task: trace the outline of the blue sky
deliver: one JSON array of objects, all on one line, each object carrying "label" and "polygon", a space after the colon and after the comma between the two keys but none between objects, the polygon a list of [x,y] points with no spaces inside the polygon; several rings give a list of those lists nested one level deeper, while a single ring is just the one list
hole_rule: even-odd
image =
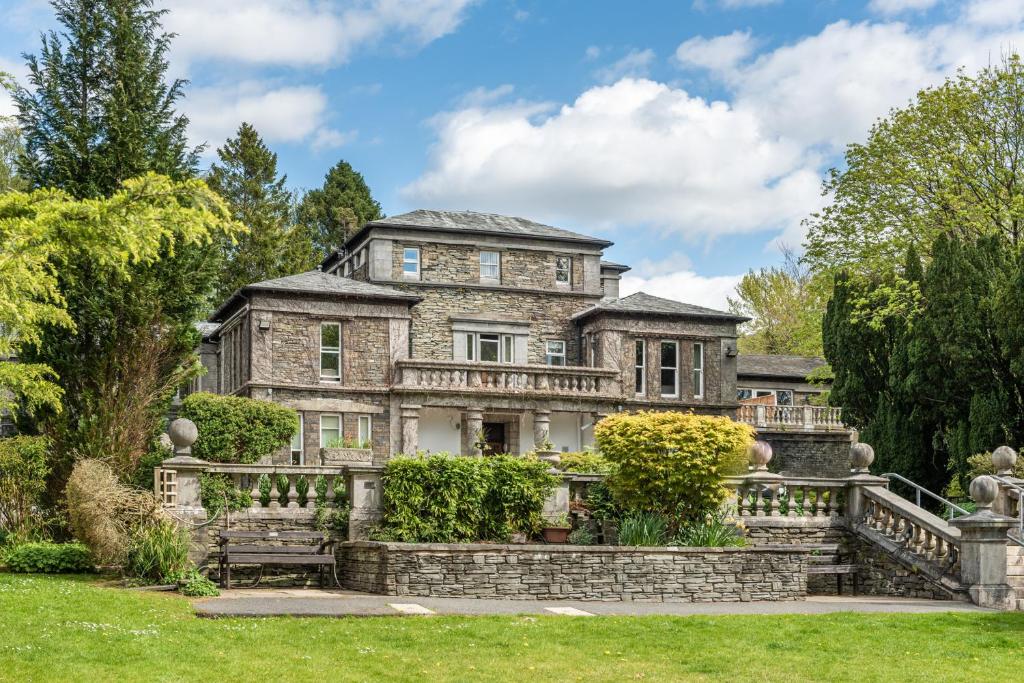
[{"label": "blue sky", "polygon": [[[191,80],[182,108],[192,119],[191,136],[214,151],[243,119],[253,123],[276,152],[293,188],[314,188],[337,159],[345,158],[364,174],[388,215],[419,207],[492,211],[524,216],[614,240],[608,258],[635,266],[624,287],[718,307],[745,270],[779,262],[779,244],[798,247],[804,235],[799,221],[821,205],[820,182],[825,170],[841,162],[844,145],[862,140],[874,119],[962,67],[974,71],[1024,44],[1024,0],[701,0],[621,2],[540,0],[164,0],[167,27],[179,34],[170,57],[172,73]],[[52,26],[51,8],[41,0],[0,1],[0,69],[23,76],[20,53],[38,51],[39,32]]]}]

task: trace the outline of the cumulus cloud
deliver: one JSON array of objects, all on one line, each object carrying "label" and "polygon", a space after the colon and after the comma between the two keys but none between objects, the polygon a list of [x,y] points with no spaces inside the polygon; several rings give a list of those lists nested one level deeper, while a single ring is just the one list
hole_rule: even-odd
[{"label": "cumulus cloud", "polygon": [[418,48],[454,31],[463,19],[468,7],[476,0],[369,0],[354,3],[328,2],[312,0],[165,0],[164,6],[170,10],[164,22],[167,29],[179,34],[172,46],[172,57],[176,64],[184,65],[203,60],[229,60],[262,65],[273,64],[296,66],[327,65],[347,61],[356,50],[390,39],[400,48]]},{"label": "cumulus cloud", "polygon": [[869,4],[869,9],[875,12],[886,15],[893,15],[910,11],[921,11],[929,9],[937,4],[939,0],[872,0]]},{"label": "cumulus cloud", "polygon": [[642,77],[647,75],[649,67],[655,58],[654,50],[648,49],[642,50],[632,49],[625,56],[613,63],[594,71],[595,78],[604,83],[611,83],[625,77]]},{"label": "cumulus cloud", "polygon": [[[0,57],[0,72],[4,72],[14,77],[17,82],[24,82],[26,71],[23,63],[13,61]],[[17,111],[12,98],[6,89],[0,88],[0,117],[4,117],[13,116]]]},{"label": "cumulus cloud", "polygon": [[1019,0],[975,0],[967,3],[964,13],[965,19],[970,23],[983,26],[1002,27],[1009,26],[1024,21],[1024,3]]},{"label": "cumulus cloud", "polygon": [[636,275],[631,272],[623,275],[620,285],[620,294],[624,296],[640,291],[657,296],[722,310],[727,309],[727,297],[733,295],[744,274],[706,277],[700,275],[689,269],[649,276]]},{"label": "cumulus cloud", "polygon": [[695,67],[707,69],[714,72],[726,73],[735,69],[740,62],[748,58],[756,48],[750,30],[744,31],[737,30],[730,34],[709,39],[699,36],[689,39],[678,46],[674,56],[677,63],[683,67]]}]

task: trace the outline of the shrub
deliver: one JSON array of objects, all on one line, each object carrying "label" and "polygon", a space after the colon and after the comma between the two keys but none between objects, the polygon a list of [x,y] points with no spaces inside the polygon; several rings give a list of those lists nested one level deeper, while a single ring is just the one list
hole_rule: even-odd
[{"label": "shrub", "polygon": [[238,489],[228,474],[206,473],[201,473],[199,477],[201,503],[211,519],[219,514],[224,507],[226,501],[228,512],[235,512],[247,509],[252,506],[252,497],[250,492]]},{"label": "shrub", "polygon": [[150,524],[140,526],[133,530],[127,551],[124,569],[127,574],[143,579],[155,581],[170,581],[192,567],[188,556],[191,539],[190,531],[167,519],[162,519]]},{"label": "shrub", "polygon": [[217,585],[208,578],[204,576],[194,567],[190,567],[177,574],[171,574],[164,578],[169,582],[177,584],[180,591],[183,595],[191,597],[214,597],[220,595]]},{"label": "shrub", "polygon": [[0,529],[6,537],[21,541],[28,540],[39,535],[43,522],[38,512],[46,486],[46,479],[50,471],[47,456],[49,442],[45,437],[18,436],[0,439]]},{"label": "shrub", "polygon": [[148,490],[152,488],[154,480],[153,473],[154,469],[160,466],[163,460],[173,457],[173,449],[161,443],[159,439],[152,439],[149,448],[140,458],[137,465],[128,482],[132,487]]},{"label": "shrub", "polygon": [[595,426],[595,436],[602,455],[616,466],[616,472],[608,477],[608,484],[618,504],[628,509],[659,513],[675,523],[700,518],[708,512],[714,511],[727,494],[722,482],[724,475],[743,471],[747,448],[753,441],[754,429],[725,417],[705,416],[675,412],[641,412],[609,415]]},{"label": "shrub", "polygon": [[9,570],[13,572],[40,573],[72,573],[89,572],[93,570],[94,566],[88,547],[80,543],[69,543],[35,542],[16,545],[7,550],[4,556],[4,562]]},{"label": "shrub", "polygon": [[544,501],[554,488],[558,480],[547,472],[547,464],[534,459],[505,456],[482,458],[465,458],[439,454],[426,457],[399,457],[388,462],[383,473],[383,521],[374,534],[374,538],[410,542],[469,542],[481,540],[506,540],[514,532],[533,533],[539,529]]},{"label": "shrub", "polygon": [[298,418],[295,411],[270,402],[242,397],[216,395],[204,392],[189,394],[182,402],[180,416],[192,420],[198,428],[198,437],[192,448],[192,456],[212,462],[253,463],[285,446],[298,428]]},{"label": "shrub", "polygon": [[597,452],[582,451],[584,452],[575,452],[561,453],[558,468],[563,471],[568,472],[586,474],[610,474],[614,469],[614,465]]},{"label": "shrub", "polygon": [[667,519],[662,515],[657,513],[636,511],[630,513],[623,517],[619,524],[618,531],[618,541],[620,545],[631,546],[660,546],[665,545],[669,537]]},{"label": "shrub", "polygon": [[703,520],[686,524],[681,527],[675,541],[676,545],[692,547],[721,547],[742,546],[746,544],[745,539],[735,521],[722,512],[707,515]]},{"label": "shrub", "polygon": [[587,486],[584,501],[584,505],[594,519],[600,521],[616,521],[622,517],[624,511],[616,502],[606,481],[597,481]]},{"label": "shrub", "polygon": [[594,545],[596,542],[596,537],[590,529],[584,526],[580,526],[572,531],[569,535],[567,542],[572,545]]}]

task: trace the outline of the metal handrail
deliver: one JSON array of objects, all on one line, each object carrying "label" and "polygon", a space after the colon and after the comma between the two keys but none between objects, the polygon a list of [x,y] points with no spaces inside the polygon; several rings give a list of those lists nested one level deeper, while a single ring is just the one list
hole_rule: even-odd
[{"label": "metal handrail", "polygon": [[[962,515],[966,515],[970,512],[962,507],[906,478],[901,475],[894,473],[885,473],[880,476],[893,480],[894,479],[914,488],[916,493],[916,505],[921,508],[922,493],[945,505],[949,511],[955,511]],[[951,514],[950,518],[957,516]]]},{"label": "metal handrail", "polygon": [[989,475],[999,483],[1017,492],[1018,504],[1017,502],[1018,514],[1018,533],[1016,537],[1009,533],[1007,537],[1019,545],[1024,546],[1024,488],[998,475]]}]

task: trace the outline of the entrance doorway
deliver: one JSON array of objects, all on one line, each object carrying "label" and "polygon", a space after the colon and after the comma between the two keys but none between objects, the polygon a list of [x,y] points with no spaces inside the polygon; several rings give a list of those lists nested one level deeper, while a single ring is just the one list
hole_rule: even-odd
[{"label": "entrance doorway", "polygon": [[506,424],[502,422],[484,422],[483,426],[485,446],[485,454],[503,454],[508,452],[508,448]]}]

